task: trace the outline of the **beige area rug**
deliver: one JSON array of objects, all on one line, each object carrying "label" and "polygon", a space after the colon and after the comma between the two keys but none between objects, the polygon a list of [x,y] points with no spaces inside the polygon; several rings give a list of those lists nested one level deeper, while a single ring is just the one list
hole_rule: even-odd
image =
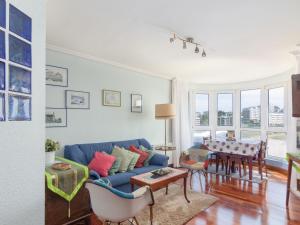
[{"label": "beige area rug", "polygon": [[[174,184],[169,187],[168,195],[165,195],[165,189],[162,189],[154,193],[155,204],[153,210],[153,214],[154,216],[153,221],[153,225],[180,225],[184,224],[194,217],[199,213],[209,207],[219,199],[211,195],[201,193],[192,191],[188,187],[187,194],[188,198],[191,202],[189,203],[185,200],[183,192],[183,187],[176,184]],[[150,211],[148,206],[136,217],[140,225],[149,225]],[[121,225],[129,225],[129,222],[125,222]]]}]

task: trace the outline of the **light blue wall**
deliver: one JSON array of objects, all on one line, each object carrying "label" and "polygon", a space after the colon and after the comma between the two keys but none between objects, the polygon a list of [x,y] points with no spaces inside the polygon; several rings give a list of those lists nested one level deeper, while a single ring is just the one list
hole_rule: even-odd
[{"label": "light blue wall", "polygon": [[[154,144],[160,144],[164,142],[164,125],[163,121],[155,120],[154,115],[154,106],[158,103],[166,103],[170,102],[170,93],[171,81],[146,75],[110,65],[93,61],[70,55],[48,50],[46,56],[46,64],[69,68],[69,88],[47,86],[46,91],[46,106],[51,107],[64,107],[64,90],[73,90],[90,92],[90,110],[68,109],[68,128],[46,128],[46,136],[59,141],[62,145],[80,143],[88,143],[106,141],[131,139],[144,137]],[[122,92],[122,107],[112,107],[102,106],[102,89],[118,90]],[[142,94],[143,98],[143,113],[131,113],[130,108],[130,93]]]}]

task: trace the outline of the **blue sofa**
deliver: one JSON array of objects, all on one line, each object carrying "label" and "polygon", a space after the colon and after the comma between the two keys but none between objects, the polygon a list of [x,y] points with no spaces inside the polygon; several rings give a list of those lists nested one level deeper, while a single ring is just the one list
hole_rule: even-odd
[{"label": "blue sofa", "polygon": [[[133,145],[137,147],[141,145],[149,149],[153,149],[150,144],[146,139],[135,139],[133,140],[121,141],[86,144],[66,145],[64,149],[64,157],[68,159],[79,163],[84,165],[88,165],[93,158],[95,152],[100,151],[104,151],[111,155],[114,146],[124,147],[125,149],[129,149],[129,146]],[[164,155],[159,154],[155,154],[151,159],[148,167],[136,168],[132,171],[121,173],[117,173],[114,175],[106,177],[110,180],[113,187],[121,191],[126,192],[131,192],[130,178],[133,176],[148,172],[153,170],[162,168],[168,166],[168,161],[169,157]],[[90,174],[90,179],[96,179],[100,177],[96,172],[92,171]]]}]

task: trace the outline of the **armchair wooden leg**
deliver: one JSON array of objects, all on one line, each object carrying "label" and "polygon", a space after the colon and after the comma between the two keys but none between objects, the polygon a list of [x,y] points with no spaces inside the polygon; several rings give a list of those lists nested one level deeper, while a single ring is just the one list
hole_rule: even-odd
[{"label": "armchair wooden leg", "polygon": [[153,205],[148,206],[150,207],[150,225],[153,225]]},{"label": "armchair wooden leg", "polygon": [[136,217],[133,217],[134,222],[135,220],[136,225],[139,225],[138,220],[137,221]]}]

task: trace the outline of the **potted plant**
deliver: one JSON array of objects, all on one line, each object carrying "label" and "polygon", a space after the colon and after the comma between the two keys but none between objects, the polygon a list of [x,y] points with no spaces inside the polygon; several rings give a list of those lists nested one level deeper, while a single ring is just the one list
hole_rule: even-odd
[{"label": "potted plant", "polygon": [[57,151],[60,147],[59,142],[51,140],[52,139],[47,139],[45,143],[45,161],[46,165],[50,165],[54,163],[55,161],[55,151]]}]

